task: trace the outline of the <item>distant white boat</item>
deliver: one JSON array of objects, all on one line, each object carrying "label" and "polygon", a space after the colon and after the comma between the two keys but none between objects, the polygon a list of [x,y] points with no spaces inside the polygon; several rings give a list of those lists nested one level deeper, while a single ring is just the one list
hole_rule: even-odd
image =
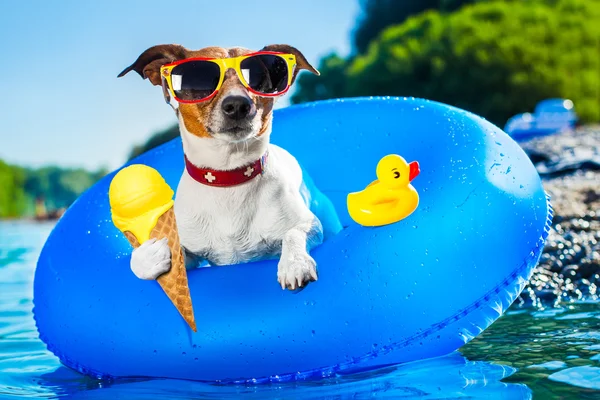
[{"label": "distant white boat", "polygon": [[519,114],[510,118],[505,126],[504,131],[516,140],[528,139],[537,136],[543,136],[574,128],[578,118],[574,110],[574,106],[572,101],[567,99],[547,99],[538,103],[533,114],[529,113]]}]

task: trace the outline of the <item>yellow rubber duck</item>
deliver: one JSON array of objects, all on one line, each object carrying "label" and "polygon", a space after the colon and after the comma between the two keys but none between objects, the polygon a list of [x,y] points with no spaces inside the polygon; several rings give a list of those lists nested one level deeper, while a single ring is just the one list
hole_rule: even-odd
[{"label": "yellow rubber duck", "polygon": [[382,158],[377,165],[376,172],[378,179],[373,182],[362,191],[348,194],[347,205],[349,213],[353,220],[362,226],[381,226],[390,224],[400,221],[414,212],[418,205],[419,201],[418,193],[410,183],[420,172],[418,161],[407,163],[403,157],[392,153]]}]

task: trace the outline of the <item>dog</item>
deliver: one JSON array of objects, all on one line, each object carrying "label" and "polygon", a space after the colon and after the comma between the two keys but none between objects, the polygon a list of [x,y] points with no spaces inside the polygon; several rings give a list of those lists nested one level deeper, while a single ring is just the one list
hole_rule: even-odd
[{"label": "dog", "polygon": [[[142,53],[133,64],[122,71],[119,78],[133,70],[154,85],[162,87],[165,100],[176,112],[184,150],[186,166],[176,191],[174,209],[178,230],[188,269],[207,261],[208,265],[228,265],[279,257],[277,279],[282,289],[294,290],[318,279],[316,264],[308,252],[323,241],[323,227],[309,207],[301,169],[296,159],[284,149],[270,143],[273,109],[276,100],[293,84],[299,71],[304,70],[320,75],[300,51],[290,45],[268,45],[238,67],[230,68],[232,62],[257,53],[241,47],[230,48],[210,47],[192,51],[176,44],[153,46]],[[166,239],[149,240],[133,251],[131,258],[131,270],[139,279],[156,279],[171,268],[171,255]],[[290,80],[284,90],[282,82],[274,93],[261,93],[273,89],[277,77],[283,74],[283,63],[293,59],[295,63],[288,72]],[[222,64],[219,71],[222,84],[209,98],[196,101],[205,94],[204,86],[214,85],[217,63]],[[170,82],[164,77],[170,73],[160,68],[166,65],[182,70],[173,69]],[[218,61],[213,65],[201,62],[208,59]]]}]

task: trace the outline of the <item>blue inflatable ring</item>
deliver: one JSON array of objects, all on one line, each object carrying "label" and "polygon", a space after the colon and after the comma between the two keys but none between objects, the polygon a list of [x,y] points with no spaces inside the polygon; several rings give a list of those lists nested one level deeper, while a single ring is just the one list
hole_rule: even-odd
[{"label": "blue inflatable ring", "polygon": [[[541,254],[552,214],[538,174],[521,148],[499,128],[468,112],[434,102],[403,98],[367,98],[317,102],[275,111],[272,140],[295,155],[320,190],[331,199],[345,229],[311,252],[319,265],[319,280],[300,292],[282,291],[276,280],[277,260],[191,270],[188,277],[199,332],[192,333],[156,282],[138,280],[129,269],[130,244],[112,224],[107,193],[113,172],[79,198],[54,228],[39,259],[34,284],[34,314],[41,339],[64,364],[83,373],[103,378],[141,376],[225,382],[262,382],[310,379],[442,355],[456,350],[489,326],[518,296]],[[399,154],[409,161],[418,160],[422,173],[412,182],[420,195],[420,205],[412,215],[399,223],[377,228],[360,227],[350,219],[346,209],[346,194],[360,190],[373,180],[378,159],[391,152]],[[176,187],[184,165],[179,138],[133,160],[156,168],[172,187]]]}]

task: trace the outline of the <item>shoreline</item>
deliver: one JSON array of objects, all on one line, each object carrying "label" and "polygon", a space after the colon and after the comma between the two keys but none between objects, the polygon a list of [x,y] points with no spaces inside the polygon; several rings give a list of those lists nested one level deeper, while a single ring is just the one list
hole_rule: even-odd
[{"label": "shoreline", "polygon": [[535,138],[520,144],[535,164],[541,177],[545,189],[551,196],[550,201],[555,211],[551,229],[540,261],[520,298],[522,304],[531,304],[538,307],[549,306],[557,306],[562,303],[586,299],[597,300],[600,281],[600,183],[600,125],[585,125],[572,130],[541,138]]}]

